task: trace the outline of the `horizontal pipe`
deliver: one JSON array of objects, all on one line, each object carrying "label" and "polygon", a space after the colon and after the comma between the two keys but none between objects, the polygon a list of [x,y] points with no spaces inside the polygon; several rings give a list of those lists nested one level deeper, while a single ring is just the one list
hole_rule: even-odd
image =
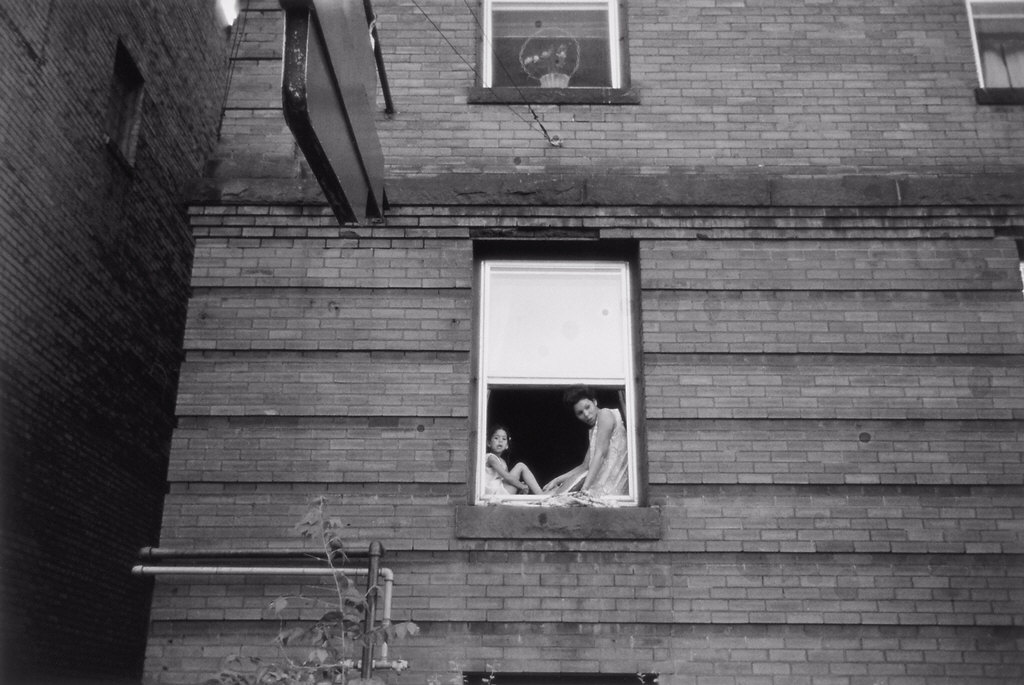
[{"label": "horizontal pipe", "polygon": [[[137,575],[283,575],[322,576],[338,574],[367,575],[369,570],[365,568],[328,567],[264,566],[207,566],[165,565],[140,565],[132,566],[132,574]],[[393,571],[388,568],[380,568],[378,575],[388,582],[392,582],[394,577]]]},{"label": "horizontal pipe", "polygon": [[[140,559],[147,561],[163,559],[206,559],[223,558],[227,559],[244,558],[262,559],[317,558],[322,559],[326,558],[327,553],[321,550],[306,548],[219,548],[197,549],[178,549],[154,547],[142,547],[139,553]],[[358,552],[344,552],[339,556],[349,559],[365,559],[369,557],[369,552],[365,551]]]},{"label": "horizontal pipe", "polygon": [[[291,566],[274,567],[270,566],[197,566],[175,565],[140,565],[132,566],[132,575],[152,576],[161,575],[230,575],[275,576],[291,575],[302,576],[325,576],[337,574],[368,575],[370,569],[364,568],[299,567]],[[394,574],[391,568],[380,567],[377,575],[384,580],[382,626],[390,626],[391,620]],[[381,658],[387,659],[387,642],[381,645]],[[397,671],[403,669],[387,666]]]}]

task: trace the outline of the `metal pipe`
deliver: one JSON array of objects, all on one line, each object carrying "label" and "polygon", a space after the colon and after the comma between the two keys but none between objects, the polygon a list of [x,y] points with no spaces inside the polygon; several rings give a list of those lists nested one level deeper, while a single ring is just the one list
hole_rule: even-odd
[{"label": "metal pipe", "polygon": [[[179,549],[155,547],[142,547],[139,552],[139,557],[144,560],[175,559],[204,559],[223,558],[227,559],[244,558],[259,559],[263,558],[284,559],[290,558],[301,559],[326,559],[326,552],[308,548],[221,548]],[[344,552],[343,557],[350,559],[369,559],[369,551],[363,552]]]},{"label": "metal pipe", "polygon": [[297,567],[281,566],[206,566],[184,565],[140,565],[132,567],[132,573],[136,575],[292,575],[311,576],[340,574],[365,575],[369,572],[364,568]]},{"label": "metal pipe", "polygon": [[[296,575],[301,576],[324,576],[339,573],[361,576],[367,574],[369,582],[369,568],[296,567],[252,566],[197,566],[175,565],[145,565],[139,564],[130,569],[133,575],[151,576],[162,575],[237,575],[270,576]],[[387,627],[391,622],[391,618],[394,576],[393,570],[386,567],[379,567],[377,576],[384,581],[382,625]],[[381,659],[387,659],[387,642],[381,645]]]},{"label": "metal pipe", "polygon": [[385,104],[385,113],[392,114],[396,112],[392,97],[386,72],[384,58],[378,31],[377,30],[377,18],[371,4],[371,0],[363,0],[364,7],[372,41],[379,82],[381,86],[382,93]]},{"label": "metal pipe", "polygon": [[[380,560],[384,552],[382,544],[374,540],[370,545],[369,550],[370,556],[368,564],[367,583],[367,589],[365,594],[366,610],[364,618],[364,635],[369,635],[373,633],[378,589],[377,580],[378,580]],[[366,640],[364,645],[362,655],[361,676],[365,681],[372,676],[374,644],[373,640]]]}]

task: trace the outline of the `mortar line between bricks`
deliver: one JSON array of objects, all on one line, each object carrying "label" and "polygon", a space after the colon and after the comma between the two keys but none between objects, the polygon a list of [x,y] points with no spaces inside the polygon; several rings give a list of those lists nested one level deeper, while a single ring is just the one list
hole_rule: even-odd
[{"label": "mortar line between bricks", "polygon": [[277,285],[255,285],[251,286],[193,286],[191,290],[193,298],[198,296],[215,294],[220,295],[243,295],[256,290],[266,293],[294,294],[303,293],[320,293],[343,294],[347,292],[378,292],[389,295],[396,293],[438,292],[443,293],[471,293],[473,289],[468,286],[406,286],[398,287],[353,285],[339,286],[313,285],[287,286]]},{"label": "mortar line between bricks", "polygon": [[[753,423],[790,424],[835,422],[856,424],[893,423],[936,423],[948,425],[952,422],[974,425],[1020,425],[1021,421],[1017,418],[979,418],[967,417],[954,419],[911,417],[880,417],[876,416],[844,417],[825,416],[817,417],[804,415],[800,417],[673,417],[644,417],[644,422],[687,423],[737,423],[749,426]],[[421,420],[466,420],[470,414],[453,415],[391,414],[358,415],[344,414],[329,415],[321,414],[217,414],[177,413],[177,419],[206,422],[227,421],[263,423],[306,420],[340,424],[370,420],[382,421],[391,419],[412,421]]]},{"label": "mortar line between bricks", "polygon": [[[1012,289],[979,289],[971,290],[904,288],[870,289],[842,288],[793,288],[789,289],[769,288],[713,288],[673,287],[660,285],[655,287],[645,287],[640,290],[641,294],[690,292],[710,295],[717,293],[769,293],[782,298],[790,294],[800,295],[815,294],[853,294],[865,297],[878,296],[887,296],[891,293],[917,293],[924,295],[958,296],[962,299],[970,299],[977,296],[996,297],[1008,303],[1015,302],[1021,295],[1020,291]],[[450,292],[471,292],[475,289],[471,286],[404,286],[391,288],[383,286],[355,285],[334,286],[328,285],[300,285],[290,286],[274,284],[254,284],[243,286],[222,286],[204,285],[192,286],[193,295],[210,293],[243,294],[254,291],[290,293],[301,292],[321,292],[342,293],[347,291],[358,292],[412,292],[427,291]]]},{"label": "mortar line between bricks", "polygon": [[[655,362],[666,360],[678,361],[705,358],[728,358],[745,360],[753,363],[798,359],[802,362],[828,364],[832,359],[857,360],[866,363],[891,363],[898,364],[913,360],[913,365],[920,365],[924,362],[934,362],[928,366],[947,361],[962,363],[969,361],[972,365],[1001,367],[1009,364],[1024,366],[1024,353],[979,354],[975,353],[859,352],[799,352],[716,351],[715,350],[686,352],[640,352],[643,359]],[[469,357],[469,349],[434,348],[396,349],[376,347],[354,347],[334,349],[292,349],[279,347],[265,348],[250,348],[231,349],[186,348],[188,354],[210,359],[229,359],[247,355],[266,356],[271,353],[279,360],[310,358],[335,358],[344,353],[369,354],[384,358],[426,357],[440,355],[447,355],[454,359]]]},{"label": "mortar line between bricks", "polygon": [[[904,483],[896,484],[826,483],[756,483],[742,484],[660,483],[647,485],[652,495],[664,494],[688,497],[748,495],[752,497],[771,497],[788,496],[805,497],[813,495],[846,497],[852,495],[867,497],[899,497],[926,495],[938,497],[1007,496],[990,491],[1004,491],[1014,494],[1020,491],[1020,483],[974,484],[922,484]],[[168,485],[188,485],[192,484],[229,486],[233,489],[249,488],[263,490],[277,488],[293,489],[297,486],[314,489],[319,485],[341,490],[358,490],[389,494],[398,486],[408,489],[437,490],[463,490],[468,486],[464,480],[442,481],[320,481],[275,479],[270,481],[232,480],[200,480],[191,478],[184,480],[168,479]],[[1024,497],[1020,503],[1024,507]]]},{"label": "mortar line between bricks", "polygon": [[[869,628],[899,632],[921,628],[959,632],[974,631],[989,633],[996,631],[1003,633],[1024,635],[1024,625],[1004,623],[965,623],[907,622],[790,622],[668,621],[573,621],[529,620],[525,618],[514,621],[468,621],[456,618],[451,620],[428,619],[416,619],[415,623],[421,627],[452,625],[466,628],[465,632],[475,634],[506,631],[518,625],[550,625],[554,623],[570,632],[577,628],[593,626],[631,630],[641,626],[649,629],[666,628],[678,630],[689,627],[716,628],[733,633],[749,628],[759,630],[807,630]],[[271,616],[263,619],[233,619],[161,618],[150,619],[151,624],[170,624],[187,623],[193,626],[215,626],[227,623],[234,625],[250,625],[280,624],[280,618]],[[397,644],[397,648],[414,648],[414,644]]]},{"label": "mortar line between bricks", "polygon": [[320,349],[255,348],[227,350],[185,347],[189,355],[197,355],[202,358],[215,359],[229,359],[247,355],[267,356],[273,355],[276,361],[287,361],[306,358],[315,359],[336,359],[348,354],[370,355],[384,359],[426,358],[445,357],[450,361],[460,361],[469,357],[469,350],[448,348],[426,349],[419,347],[412,349],[368,348]]},{"label": "mortar line between bricks", "polygon": [[862,352],[768,352],[720,351],[710,350],[690,352],[643,352],[643,357],[652,361],[664,359],[678,360],[705,357],[721,358],[725,357],[769,360],[798,358],[806,362],[827,364],[830,359],[857,359],[867,363],[890,361],[897,364],[912,358],[915,364],[925,361],[937,362],[954,361],[961,363],[967,360],[976,365],[1002,366],[1006,363],[1017,365],[1024,365],[1024,353],[984,354],[972,353]]},{"label": "mortar line between bricks", "polygon": [[[674,287],[663,285],[642,287],[640,293],[676,292],[712,293],[772,293],[773,295],[784,296],[788,294],[855,294],[864,296],[879,295],[883,296],[892,293],[919,293],[923,295],[937,294],[966,296],[981,295],[994,295],[1005,297],[1008,301],[1021,298],[1021,291],[1012,288],[1000,289],[985,288],[969,289],[930,289],[901,287],[892,287],[871,289],[861,288],[792,288],[786,289],[776,288],[716,288]],[[643,274],[641,268],[641,279]]]},{"label": "mortar line between bricks", "polygon": [[[957,419],[904,417],[886,418],[869,417],[853,418],[846,417],[828,418],[799,417],[795,418],[679,417],[648,417],[643,420],[648,423],[703,423],[724,424],[735,423],[748,427],[752,425],[788,423],[793,425],[826,423],[851,424],[876,423],[916,423],[921,424],[934,423],[943,425],[960,424],[998,427],[1004,425],[1017,426],[1021,425],[1020,419],[971,417]],[[310,414],[267,415],[261,414],[193,414],[181,413],[178,418],[205,423],[226,422],[265,424],[275,422],[319,422],[332,425],[345,424],[363,425],[367,423],[395,428],[401,422],[412,422],[426,420],[463,421],[467,416],[415,414],[334,415]]]},{"label": "mortar line between bricks", "polygon": [[[919,361],[923,358],[931,359],[944,358],[951,360],[982,360],[989,362],[1004,360],[1015,365],[1024,363],[1024,353],[942,353],[910,351],[887,353],[863,352],[764,352],[738,351],[712,351],[695,352],[642,352],[643,357],[655,360],[663,357],[677,359],[684,357],[754,357],[758,356],[782,358],[793,357],[807,358],[830,357],[876,361],[881,357]],[[215,349],[185,343],[184,349],[185,353],[222,353],[227,356],[240,356],[244,354],[264,354],[271,353],[284,355],[299,354],[303,356],[324,355],[336,355],[348,353],[381,353],[401,355],[406,354],[432,354],[447,353],[468,355],[471,351],[464,349],[415,347],[410,349],[370,347],[324,347],[317,349],[300,349],[239,344],[235,346],[229,342],[218,342]]]}]

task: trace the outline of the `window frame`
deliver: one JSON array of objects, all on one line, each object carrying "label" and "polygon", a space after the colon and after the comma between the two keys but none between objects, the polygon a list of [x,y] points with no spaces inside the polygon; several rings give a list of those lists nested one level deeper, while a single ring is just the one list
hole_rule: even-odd
[{"label": "window frame", "polygon": [[[976,9],[982,6],[1008,2],[1008,0],[965,0],[969,28],[978,86],[975,90],[977,103],[997,105],[1004,104],[1024,104],[1024,87],[1020,86],[1006,87],[991,87],[986,82],[976,20]],[[1018,2],[1019,9],[1005,16],[1018,17],[1024,20],[1024,2]]]},{"label": "window frame", "polygon": [[[473,417],[471,502],[474,506],[504,504],[527,505],[544,505],[544,496],[510,495],[503,497],[484,497],[485,456],[488,424],[493,420],[487,414],[491,388],[560,389],[581,383],[606,390],[622,388],[622,417],[626,425],[629,456],[627,467],[627,494],[608,498],[617,506],[637,507],[642,505],[644,471],[642,467],[641,390],[638,373],[640,362],[638,291],[635,260],[627,256],[569,255],[563,253],[544,257],[533,255],[486,254],[477,256],[475,323]],[[487,340],[492,309],[496,305],[490,300],[495,265],[504,273],[521,273],[525,270],[543,269],[561,275],[593,272],[614,273],[619,282],[621,317],[622,372],[618,375],[566,376],[534,376],[530,378],[514,378],[489,374]],[[566,422],[574,420],[567,410]]]},{"label": "window frame", "polygon": [[[524,102],[542,104],[550,103],[565,104],[639,104],[639,95],[630,86],[625,2],[621,0],[480,0],[479,42],[477,80],[476,86],[470,91],[468,100],[470,104],[520,104]],[[608,20],[608,42],[611,71],[610,85],[606,87],[584,86],[575,86],[548,88],[537,86],[493,86],[494,52],[491,41],[493,30],[493,12],[495,6],[521,4],[525,2],[556,5],[606,5]]]},{"label": "window frame", "polygon": [[141,129],[143,109],[145,98],[145,80],[129,50],[119,39],[116,44],[114,64],[108,100],[105,140],[106,146],[119,162],[129,168],[134,167]]}]

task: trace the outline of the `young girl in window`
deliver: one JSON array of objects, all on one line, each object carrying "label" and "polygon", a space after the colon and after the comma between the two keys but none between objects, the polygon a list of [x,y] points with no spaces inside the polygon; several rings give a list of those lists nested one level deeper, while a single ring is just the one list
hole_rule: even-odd
[{"label": "young girl in window", "polygon": [[502,496],[518,494],[542,494],[542,490],[528,466],[520,462],[509,468],[508,462],[510,443],[510,437],[507,429],[501,425],[496,425],[489,430],[487,444],[488,451],[485,457],[485,473],[484,496]]}]

